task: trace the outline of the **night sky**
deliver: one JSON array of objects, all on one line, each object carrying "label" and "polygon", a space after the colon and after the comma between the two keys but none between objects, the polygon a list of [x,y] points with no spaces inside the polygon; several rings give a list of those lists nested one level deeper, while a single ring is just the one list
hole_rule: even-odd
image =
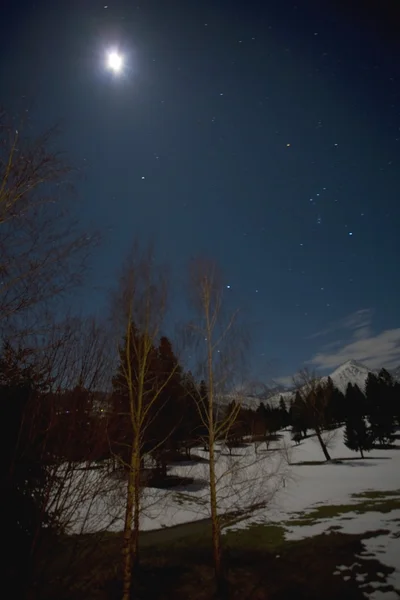
[{"label": "night sky", "polygon": [[[171,265],[175,283],[183,289],[186,262],[202,253],[218,260],[225,274],[229,304],[242,307],[252,338],[250,361],[253,378],[284,380],[305,362],[325,373],[351,357],[374,367],[400,365],[399,273],[400,245],[400,31],[396,29],[397,16],[386,2],[364,3],[353,13],[345,7],[351,2],[324,1],[184,0],[179,1],[67,0],[2,0],[0,12],[0,103],[13,110],[27,100],[33,105],[32,117],[38,130],[61,120],[63,130],[59,144],[86,173],[76,186],[83,205],[82,226],[102,230],[106,238],[95,259],[92,279],[78,299],[83,310],[103,312],[107,304],[107,292],[133,239],[155,240],[159,257]],[[114,47],[120,52],[125,64],[118,76],[107,69],[106,55]],[[183,300],[174,302],[175,317],[186,318]]]}]

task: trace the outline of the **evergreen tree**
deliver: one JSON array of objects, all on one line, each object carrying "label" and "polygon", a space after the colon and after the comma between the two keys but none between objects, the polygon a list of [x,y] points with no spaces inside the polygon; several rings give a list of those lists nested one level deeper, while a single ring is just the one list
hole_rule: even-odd
[{"label": "evergreen tree", "polygon": [[374,443],[372,434],[367,425],[365,418],[361,416],[355,417],[348,417],[345,424],[344,437],[344,444],[351,450],[360,452],[362,458],[364,458],[364,452],[372,449]]},{"label": "evergreen tree", "polygon": [[363,459],[364,452],[369,450],[373,447],[374,439],[373,433],[370,427],[369,428],[365,417],[367,410],[367,403],[366,398],[357,385],[353,385],[349,383],[346,390],[346,401],[347,413],[345,421],[344,442],[349,449],[360,452]]},{"label": "evergreen tree", "polygon": [[395,382],[393,388],[393,394],[394,414],[397,427],[400,427],[400,384],[399,382]]},{"label": "evergreen tree", "polygon": [[[117,425],[114,429],[115,441],[118,452],[124,454],[124,448],[128,449],[132,439],[132,433],[131,420],[127,404],[129,400],[126,372],[131,372],[130,383],[133,387],[135,400],[139,397],[136,388],[139,384],[143,386],[144,390],[140,397],[144,405],[136,411],[142,415],[141,430],[141,454],[153,453],[160,467],[166,474],[166,468],[163,454],[165,450],[178,447],[182,431],[180,425],[184,417],[185,397],[182,374],[182,370],[172,348],[170,340],[166,337],[161,337],[158,347],[150,343],[145,365],[140,364],[142,354],[140,347],[147,343],[132,323],[130,340],[135,349],[130,354],[130,364],[127,364],[126,339],[121,348],[119,365],[118,370],[113,380],[114,394],[114,417],[117,421]],[[145,370],[142,380],[138,371],[145,366]]]},{"label": "evergreen tree", "polygon": [[327,408],[327,423],[333,427],[337,427],[344,423],[346,418],[346,405],[345,396],[333,383],[330,377],[328,377],[328,384],[330,391],[330,400],[329,405]]},{"label": "evergreen tree", "polygon": [[292,425],[292,435],[298,437],[298,435],[305,438],[307,435],[307,431],[310,427],[310,423],[307,415],[306,408],[302,399],[301,395],[299,391],[297,391],[294,399],[291,404],[290,412],[290,416]]},{"label": "evergreen tree", "polygon": [[382,369],[379,374],[369,373],[366,384],[366,394],[368,409],[368,416],[373,436],[382,445],[390,444],[393,440],[395,424],[395,414],[394,398],[395,390],[393,380],[389,373],[386,370]]},{"label": "evergreen tree", "polygon": [[185,417],[184,412],[185,407],[182,369],[174,352],[170,340],[164,335],[160,340],[157,350],[157,360],[155,364],[156,372],[152,375],[157,381],[157,386],[159,390],[159,398],[154,408],[152,419],[147,432],[147,443],[157,464],[159,470],[162,477],[167,475],[166,451],[177,451],[182,440],[183,432],[181,425]]},{"label": "evergreen tree", "polygon": [[349,383],[346,389],[345,399],[346,407],[346,412],[345,416],[346,420],[351,417],[356,416],[366,417],[368,414],[368,404],[366,396],[362,392],[357,384],[353,384]]},{"label": "evergreen tree", "polygon": [[[125,336],[119,350],[119,362],[116,373],[112,381],[113,385],[112,406],[110,421],[110,437],[113,453],[126,464],[129,464],[131,448],[137,437],[140,449],[143,462],[144,453],[150,449],[149,438],[149,426],[158,407],[153,406],[152,399],[153,395],[152,391],[157,388],[156,374],[157,370],[157,349],[152,342],[146,335],[139,332],[134,323],[130,323],[129,335]],[[141,422],[133,424],[131,416],[132,411]],[[133,409],[130,408],[130,399],[132,391]]]},{"label": "evergreen tree", "polygon": [[281,424],[282,428],[286,428],[290,423],[290,419],[289,412],[288,412],[284,398],[281,395],[279,403],[280,416]]}]

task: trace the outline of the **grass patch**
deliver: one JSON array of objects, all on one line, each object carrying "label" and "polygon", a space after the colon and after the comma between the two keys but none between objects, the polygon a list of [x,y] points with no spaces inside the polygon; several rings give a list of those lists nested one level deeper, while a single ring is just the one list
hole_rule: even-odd
[{"label": "grass patch", "polygon": [[[249,599],[258,600],[317,600],[322,599],[362,600],[368,588],[393,591],[386,578],[394,569],[384,565],[372,554],[367,555],[363,540],[380,535],[396,535],[387,530],[374,531],[359,535],[346,534],[339,530],[341,526],[334,522],[324,534],[299,540],[286,540],[285,535],[289,527],[308,525],[338,517],[343,519],[352,518],[349,513],[362,513],[372,511],[386,513],[400,508],[400,490],[380,491],[372,490],[351,495],[355,504],[331,505],[315,505],[312,510],[299,513],[285,522],[279,523],[254,524],[244,529],[225,531],[223,538],[224,554],[230,591],[229,600]],[[141,565],[136,578],[134,597],[139,600],[209,600],[215,596],[211,546],[211,527],[209,519],[154,531],[142,532],[140,537]],[[59,600],[118,600],[121,596],[121,559],[122,537],[120,533],[106,533],[61,538],[43,557],[43,577],[39,582],[43,589],[37,596],[44,600],[55,598]],[[186,493],[180,493],[185,501]]]},{"label": "grass patch", "polygon": [[[342,599],[362,600],[365,588],[361,589],[355,575],[362,572],[364,576],[363,585],[377,581],[383,588],[387,586],[387,576],[394,571],[373,558],[360,556],[365,550],[363,539],[385,533],[378,531],[362,535],[354,535],[332,532],[298,541],[284,541],[285,527],[276,524],[254,525],[244,530],[228,532],[224,537],[224,545],[231,600],[247,599],[260,600],[318,600],[322,597],[326,600]],[[142,546],[141,566],[136,578],[135,598],[153,600],[208,600],[214,597],[214,583],[209,530],[200,527],[185,538],[171,539],[166,530],[160,531],[158,536]],[[79,559],[68,572],[69,578],[62,581],[53,579],[51,589],[40,597],[45,599],[56,598],[75,600],[113,600],[121,597],[121,583],[120,560],[121,534],[109,534],[105,536],[80,536],[74,541],[87,549],[85,560]],[[338,565],[348,568],[339,575],[334,574]],[[343,575],[351,575],[349,581],[344,581]],[[352,568],[356,560],[358,569]],[[68,545],[73,540],[63,540]],[[147,533],[142,540],[149,539]]]},{"label": "grass patch", "polygon": [[323,520],[327,520],[350,513],[362,514],[369,512],[390,513],[391,511],[400,509],[400,496],[399,492],[378,492],[372,491],[352,495],[353,498],[365,500],[353,504],[331,505],[321,505],[310,511],[305,511],[297,514],[296,517],[287,521],[287,525],[294,526],[305,526],[315,524]]},{"label": "grass patch", "polygon": [[286,543],[285,538],[286,529],[280,525],[270,523],[268,524],[252,525],[245,529],[238,531],[227,531],[224,535],[224,544],[231,549],[272,550],[277,549],[281,546]]},{"label": "grass patch", "polygon": [[390,490],[386,491],[372,490],[362,492],[358,493],[351,494],[353,498],[370,499],[378,499],[390,497],[398,497],[400,500],[400,490]]}]

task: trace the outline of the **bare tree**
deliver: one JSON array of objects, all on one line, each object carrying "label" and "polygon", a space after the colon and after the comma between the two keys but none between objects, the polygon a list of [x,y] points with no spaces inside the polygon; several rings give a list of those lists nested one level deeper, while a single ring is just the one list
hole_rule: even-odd
[{"label": "bare tree", "polygon": [[110,339],[109,324],[92,316],[82,317],[67,314],[63,319],[56,321],[51,313],[45,322],[41,332],[35,332],[31,335],[25,335],[25,340],[29,341],[30,345],[37,355],[37,359],[51,375],[51,390],[69,390],[78,385],[82,388],[91,392],[97,391],[110,392],[111,388],[112,370],[115,363],[115,354],[109,345]]},{"label": "bare tree", "polygon": [[190,325],[189,333],[196,340],[199,359],[199,371],[206,384],[206,394],[202,394],[198,402],[199,414],[205,430],[209,457],[209,485],[213,556],[216,580],[218,593],[223,597],[226,593],[226,579],[223,562],[221,535],[221,520],[218,508],[218,481],[216,447],[216,442],[226,439],[238,416],[241,402],[233,402],[230,410],[226,411],[220,402],[228,387],[234,383],[234,370],[241,347],[238,339],[233,336],[238,314],[236,310],[227,320],[223,310],[223,283],[221,273],[213,261],[198,259],[190,265],[190,285],[191,298],[197,317]]},{"label": "bare tree", "polygon": [[128,473],[125,501],[125,515],[123,539],[123,600],[129,600],[133,575],[139,559],[139,540],[140,516],[142,509],[142,469],[145,455],[150,452],[154,454],[163,445],[171,430],[160,432],[155,430],[155,424],[162,412],[165,404],[164,392],[176,371],[178,365],[172,364],[168,372],[159,371],[158,350],[167,298],[167,283],[164,270],[156,266],[152,249],[143,252],[135,245],[124,266],[120,280],[119,288],[114,298],[114,310],[116,315],[117,331],[124,341],[119,346],[119,366],[113,382],[116,419],[119,436],[111,442],[116,457]]},{"label": "bare tree", "polygon": [[73,170],[62,155],[53,150],[52,144],[56,133],[54,128],[37,137],[28,137],[4,110],[0,110],[0,326],[3,331],[11,327],[18,328],[31,326],[34,319],[34,310],[43,305],[60,298],[81,282],[86,269],[90,249],[98,239],[97,235],[91,235],[80,231],[78,221],[71,216],[71,189]]},{"label": "bare tree", "polygon": [[[283,482],[287,463],[286,453],[275,447],[268,453],[255,453],[251,443],[239,444],[240,448],[235,453],[229,447],[234,437],[243,439],[246,429],[247,412],[243,408],[243,390],[248,389],[243,380],[247,338],[237,310],[229,313],[224,302],[224,287],[221,273],[215,263],[209,260],[197,259],[190,264],[190,296],[196,316],[188,326],[189,340],[195,347],[198,360],[198,376],[204,381],[197,395],[197,405],[204,432],[205,446],[208,450],[208,497],[201,500],[207,500],[212,528],[212,545],[217,591],[220,597],[226,597],[228,593],[226,566],[222,546],[222,530],[252,516],[258,510],[262,511]],[[250,442],[251,428],[249,424],[248,438]]]},{"label": "bare tree", "polygon": [[[29,577],[25,573],[26,585],[40,589],[48,584],[50,564],[56,552],[48,544],[58,543],[59,537],[47,537],[48,522],[54,523],[58,533],[78,533],[94,526],[96,530],[107,529],[115,517],[105,514],[94,514],[93,507],[100,498],[110,491],[110,483],[106,470],[97,469],[95,477],[91,468],[101,458],[108,447],[106,421],[96,409],[96,393],[102,384],[105,347],[100,327],[89,318],[88,321],[75,320],[64,327],[56,326],[41,347],[23,347],[6,343],[0,355],[2,394],[11,396],[12,402],[4,402],[3,413],[9,424],[11,437],[1,455],[12,458],[6,464],[7,472],[3,476],[7,497],[23,498],[24,486],[30,486],[30,473],[41,472],[40,483],[36,484],[34,499],[35,519],[30,521],[29,542]],[[44,540],[46,548],[46,573],[42,572],[36,557],[43,552]],[[78,560],[78,556],[71,553],[71,560],[62,576],[66,586],[72,561]],[[9,515],[18,524],[20,507],[17,501],[15,508],[11,507]],[[29,460],[32,466],[25,478],[24,466]]]},{"label": "bare tree", "polygon": [[307,369],[302,369],[294,379],[294,384],[298,393],[297,396],[301,402],[301,406],[296,408],[300,409],[310,429],[314,430],[324,455],[327,461],[331,460],[328,449],[329,443],[324,438],[324,430],[327,424],[327,418],[329,406],[332,396],[332,389],[329,383],[321,381],[321,379]]}]

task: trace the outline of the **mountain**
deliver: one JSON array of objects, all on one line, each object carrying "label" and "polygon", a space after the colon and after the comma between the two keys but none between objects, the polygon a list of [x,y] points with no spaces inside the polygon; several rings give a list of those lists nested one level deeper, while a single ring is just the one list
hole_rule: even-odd
[{"label": "mountain", "polygon": [[357,384],[361,391],[364,392],[367,378],[370,372],[374,372],[363,364],[355,360],[349,360],[337,368],[330,376],[335,386],[341,391],[345,393],[348,383]]},{"label": "mountain", "polygon": [[[345,393],[348,383],[357,384],[361,391],[365,392],[365,386],[368,375],[371,372],[375,372],[356,360],[349,360],[342,364],[334,371],[330,375],[334,385],[344,393]],[[282,396],[287,404],[288,404],[294,396],[294,392],[291,390],[287,390],[275,394],[271,396],[266,401],[273,406],[277,406]],[[254,398],[245,397],[243,401],[243,405],[249,408],[256,409],[260,402],[261,401]],[[328,380],[328,375],[321,378],[321,382]]]},{"label": "mountain", "polygon": [[390,374],[391,374],[394,380],[400,383],[400,366],[394,369],[390,370]]},{"label": "mountain", "polygon": [[[369,368],[361,362],[354,360],[349,360],[342,364],[330,374],[333,384],[341,391],[345,394],[348,383],[356,384],[362,392],[365,392],[365,385],[369,373],[373,373],[377,374],[380,370],[374,370]],[[285,388],[279,388],[269,387],[263,395],[259,394],[245,393],[240,398],[242,405],[247,408],[257,409],[261,402],[267,403],[273,406],[277,406],[282,396],[288,405],[290,401],[294,396],[294,392]],[[400,382],[400,365],[399,368],[389,371],[395,380]],[[321,377],[321,382],[327,381],[328,375]],[[232,396],[225,399],[231,401],[235,399]]]}]

